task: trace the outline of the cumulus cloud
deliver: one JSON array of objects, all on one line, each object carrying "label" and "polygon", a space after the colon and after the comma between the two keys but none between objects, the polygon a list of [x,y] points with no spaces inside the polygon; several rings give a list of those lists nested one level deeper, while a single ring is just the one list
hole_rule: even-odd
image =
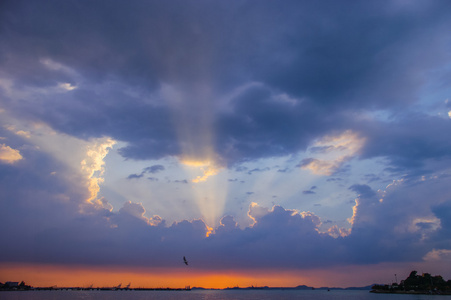
[{"label": "cumulus cloud", "polygon": [[451,250],[445,249],[433,249],[433,250],[429,252],[425,255],[423,259],[426,261],[442,261],[450,262],[451,260]]},{"label": "cumulus cloud", "polygon": [[19,151],[19,150],[14,149],[4,144],[0,144],[0,161],[2,162],[11,164],[24,158],[22,156]]},{"label": "cumulus cloud", "polygon": [[[445,209],[443,214],[437,213],[436,206],[449,206],[449,199],[443,193],[447,190],[446,179],[434,177],[419,179],[406,179],[395,181],[383,191],[373,191],[365,185],[352,186],[352,189],[358,193],[353,210],[354,214],[350,220],[353,229],[348,237],[356,249],[364,246],[360,242],[368,243],[365,247],[372,250],[365,253],[368,260],[380,260],[381,258],[405,261],[410,260],[417,261],[433,248],[447,249],[450,245],[450,238],[443,239],[449,226],[446,226],[448,214]],[[362,256],[355,254],[358,258]],[[429,188],[434,185],[434,189]],[[371,240],[375,236],[379,237]]]},{"label": "cumulus cloud", "polygon": [[[259,268],[264,260],[266,268],[286,269],[329,266],[351,263],[362,264],[401,260],[446,259],[446,250],[451,248],[449,216],[448,180],[447,176],[432,176],[421,179],[408,178],[393,182],[383,191],[376,191],[367,185],[359,184],[352,185],[349,189],[357,194],[351,230],[334,226],[324,231],[320,230],[321,220],[316,214],[275,206],[270,209],[253,202],[249,207],[248,216],[252,222],[251,226],[241,228],[232,216],[223,217],[218,227],[210,229],[202,220],[184,220],[168,225],[164,218],[147,213],[142,204],[127,201],[117,213],[103,206],[84,203],[90,193],[80,180],[77,186],[67,177],[49,175],[55,170],[64,175],[64,166],[42,152],[34,150],[26,154],[28,167],[1,169],[3,190],[7,193],[0,203],[0,223],[3,228],[16,228],[24,232],[20,239],[8,232],[6,236],[9,242],[2,255],[2,261],[61,263],[110,264],[156,267],[176,267],[181,256],[188,255],[196,262],[195,268],[209,269],[246,268]],[[80,204],[91,205],[92,209],[79,210]],[[23,179],[20,183],[13,181],[18,175]],[[37,202],[41,203],[39,208],[32,204]],[[13,206],[14,212],[5,208]],[[45,216],[45,222],[37,221]],[[182,243],[183,251],[179,250]]]},{"label": "cumulus cloud", "polygon": [[124,203],[123,207],[119,210],[118,215],[119,219],[120,218],[124,216],[130,216],[139,220],[141,220],[152,226],[156,226],[161,224],[160,223],[164,224],[164,220],[159,216],[155,215],[153,217],[149,218],[148,219],[145,215],[146,211],[142,204],[140,203],[132,203],[131,201],[127,201],[129,202]]},{"label": "cumulus cloud", "polygon": [[133,203],[129,201],[124,204],[124,205],[119,211],[119,213],[125,213],[140,219],[144,219],[145,210],[142,204]]},{"label": "cumulus cloud", "polygon": [[[429,178],[419,183],[407,180],[395,182],[382,192],[375,192],[363,184],[351,187],[358,195],[352,223],[352,230],[332,226],[324,232],[319,229],[322,223],[316,214],[275,206],[270,209],[252,202],[247,213],[253,224],[241,229],[231,215],[223,217],[218,227],[211,229],[201,220],[183,220],[169,225],[159,216],[148,217],[145,208],[140,203],[126,202],[117,213],[96,205],[88,214],[76,210],[77,202],[72,203],[57,196],[56,184],[44,194],[47,184],[35,186],[36,192],[31,194],[11,195],[22,203],[31,203],[42,194],[44,206],[37,208],[30,206],[22,206],[18,213],[11,216],[0,210],[2,226],[25,228],[23,222],[35,224],[32,229],[19,239],[12,238],[2,253],[2,260],[27,261],[53,263],[76,263],[129,265],[155,267],[159,266],[176,267],[181,256],[188,255],[197,263],[192,266],[200,269],[259,268],[263,261],[266,268],[288,269],[337,265],[349,263],[360,264],[383,262],[395,260],[428,260],[446,257],[450,244],[449,238],[443,239],[444,230],[449,230],[446,210],[433,210],[440,205],[449,205],[449,199],[436,197],[448,189],[447,179]],[[418,226],[412,230],[409,226],[418,220],[436,217],[442,226],[434,228]],[[52,175],[42,180],[68,184]],[[85,198],[74,190],[70,197],[78,197],[81,204]],[[26,180],[22,184],[27,184],[27,190],[34,184],[34,180]],[[35,222],[43,215],[47,216],[47,223]],[[433,184],[437,187],[432,195],[427,184]],[[427,196],[433,196],[433,204],[422,200]],[[27,238],[33,234],[39,239]],[[3,208],[9,204],[2,202]],[[380,194],[384,201],[379,201]],[[26,178],[34,175],[26,174]]]},{"label": "cumulus cloud", "polygon": [[117,142],[108,138],[101,141],[97,141],[93,144],[88,147],[86,154],[86,158],[81,161],[81,167],[82,171],[86,174],[88,181],[88,188],[90,192],[91,196],[86,200],[93,203],[98,200],[97,195],[100,189],[99,185],[103,182],[104,166],[105,164],[104,159],[111,147]]}]

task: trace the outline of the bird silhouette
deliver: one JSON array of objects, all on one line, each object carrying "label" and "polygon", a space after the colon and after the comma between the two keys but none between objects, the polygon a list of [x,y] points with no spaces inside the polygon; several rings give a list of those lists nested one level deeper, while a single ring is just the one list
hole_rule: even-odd
[{"label": "bird silhouette", "polygon": [[187,264],[188,266],[188,261],[187,261],[185,256],[184,255],[183,260],[186,266]]}]

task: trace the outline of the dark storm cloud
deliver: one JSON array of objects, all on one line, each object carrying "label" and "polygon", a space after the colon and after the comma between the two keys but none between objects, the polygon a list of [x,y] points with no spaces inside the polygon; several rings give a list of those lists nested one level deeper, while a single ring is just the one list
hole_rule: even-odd
[{"label": "dark storm cloud", "polygon": [[[125,158],[152,159],[183,154],[174,126],[174,115],[161,92],[162,84],[168,84],[181,92],[185,103],[181,106],[188,130],[195,132],[204,125],[199,120],[199,108],[210,107],[206,114],[213,115],[214,147],[224,165],[265,157],[285,155],[304,150],[312,140],[322,135],[351,128],[360,128],[361,124],[349,121],[349,111],[378,108],[397,109],[418,99],[423,75],[448,61],[449,40],[446,31],[450,22],[447,13],[451,4],[447,1],[400,3],[393,0],[374,3],[324,1],[317,3],[306,1],[287,1],[281,6],[270,1],[212,2],[111,1],[107,4],[89,1],[50,1],[43,5],[30,1],[7,1],[2,3],[0,42],[2,74],[13,80],[15,89],[52,88],[63,82],[80,88],[63,95],[48,97],[38,95],[19,103],[5,99],[3,105],[16,115],[46,122],[57,130],[83,138],[109,136],[129,144],[119,151]],[[258,82],[233,97],[224,111],[202,100],[195,86],[208,85],[211,90],[211,99],[222,98],[231,91]],[[384,149],[376,148],[365,155],[386,155]],[[388,141],[398,134],[384,131]],[[378,143],[376,131],[370,144]],[[395,157],[395,164],[404,163]]]},{"label": "dark storm cloud", "polygon": [[[326,132],[336,116],[332,116],[327,119],[321,119],[319,110],[307,102],[293,103],[281,100],[267,87],[260,85],[255,85],[246,89],[231,102],[231,111],[221,114],[217,120],[216,129],[219,134],[217,141],[220,154],[231,162],[239,162],[248,159],[275,156],[287,155],[307,148],[308,144],[314,137]],[[337,129],[343,127],[337,123]]]},{"label": "dark storm cloud", "polygon": [[389,159],[394,171],[403,172],[407,169],[415,169],[421,172],[428,172],[424,163],[430,160],[446,160],[450,158],[451,152],[451,142],[447,135],[451,130],[451,124],[450,120],[421,114],[410,114],[401,116],[395,121],[387,123],[373,123],[363,125],[362,127],[369,138],[362,152],[362,157],[365,158],[381,156]]},{"label": "dark storm cloud", "polygon": [[[432,66],[436,66],[447,55],[445,50],[448,46],[432,28],[436,26],[442,30],[447,17],[443,9],[448,10],[450,4],[445,2],[435,2],[428,6],[418,2],[394,9],[395,2],[373,3],[354,2],[350,3],[321,2],[321,4],[307,9],[293,12],[303,21],[298,23],[291,20],[293,27],[301,25],[303,29],[288,31],[278,39],[279,47],[273,45],[272,52],[285,54],[280,56],[268,55],[271,67],[264,70],[265,79],[273,85],[292,94],[308,98],[323,105],[341,107],[346,106],[366,108],[370,106],[385,107],[408,103],[415,99],[421,73]],[[438,43],[439,49],[429,49],[430,43]],[[288,40],[293,47],[287,47]],[[307,12],[313,17],[308,17]]]}]

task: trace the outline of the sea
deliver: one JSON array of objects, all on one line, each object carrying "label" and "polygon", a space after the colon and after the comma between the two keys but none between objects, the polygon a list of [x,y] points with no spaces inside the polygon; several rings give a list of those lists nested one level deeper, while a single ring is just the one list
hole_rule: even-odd
[{"label": "sea", "polygon": [[0,300],[11,300],[106,300],[152,300],[156,299],[167,300],[270,300],[275,299],[288,300],[299,299],[308,300],[312,299],[319,300],[388,300],[394,299],[399,300],[446,300],[451,299],[451,296],[431,295],[413,295],[375,294],[368,291],[354,290],[333,290],[329,291],[325,290],[202,290],[180,291],[108,291],[86,290],[76,291],[66,290],[50,291],[4,291],[0,292]]}]

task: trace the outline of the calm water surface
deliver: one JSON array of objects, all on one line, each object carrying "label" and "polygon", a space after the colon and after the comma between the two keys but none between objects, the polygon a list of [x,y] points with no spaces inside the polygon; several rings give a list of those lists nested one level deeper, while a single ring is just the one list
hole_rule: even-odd
[{"label": "calm water surface", "polygon": [[304,291],[288,290],[225,290],[193,290],[191,291],[35,291],[13,292],[0,292],[0,299],[11,300],[58,300],[62,299],[67,300],[118,300],[122,299],[129,300],[151,300],[155,299],[170,300],[238,300],[243,299],[250,300],[291,299],[300,299],[307,300],[311,299],[320,300],[355,300],[359,299],[366,300],[389,300],[393,299],[400,300],[450,300],[451,296],[413,295],[398,295],[374,294],[367,291],[331,291],[329,292],[321,290]]}]

